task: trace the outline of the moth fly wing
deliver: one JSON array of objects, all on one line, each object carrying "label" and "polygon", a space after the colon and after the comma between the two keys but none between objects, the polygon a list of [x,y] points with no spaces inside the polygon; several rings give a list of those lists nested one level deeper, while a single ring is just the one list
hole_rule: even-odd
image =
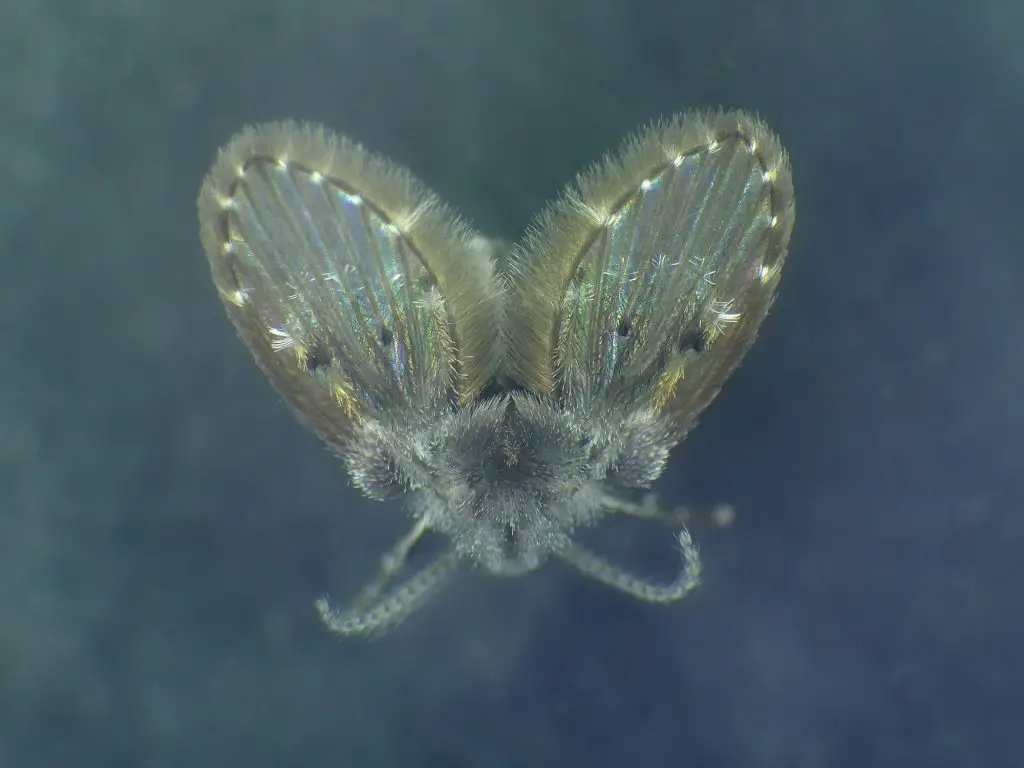
[{"label": "moth fly wing", "polygon": [[622,414],[647,410],[666,423],[672,443],[679,441],[746,352],[773,300],[796,213],[788,158],[777,138],[761,120],[743,112],[689,113],[661,121],[627,140],[623,147],[580,176],[535,222],[517,254],[515,286],[508,325],[514,375],[521,384],[583,413]]},{"label": "moth fly wing", "polygon": [[358,425],[392,407],[426,410],[439,402],[467,401],[482,389],[500,363],[501,289],[489,260],[474,255],[471,230],[407,170],[320,126],[281,122],[245,128],[222,149],[204,181],[198,201],[201,240],[226,311],[257,362],[286,401],[324,440],[339,449],[346,445]]}]

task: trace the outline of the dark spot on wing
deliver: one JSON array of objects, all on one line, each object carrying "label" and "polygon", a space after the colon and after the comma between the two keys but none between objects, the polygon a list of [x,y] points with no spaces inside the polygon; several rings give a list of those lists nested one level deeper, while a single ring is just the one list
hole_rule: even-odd
[{"label": "dark spot on wing", "polygon": [[331,364],[331,357],[325,345],[318,343],[309,347],[306,359],[306,366],[309,373],[312,374],[318,370],[328,368]]},{"label": "dark spot on wing", "polygon": [[708,338],[705,329],[698,325],[695,325],[686,330],[680,339],[678,347],[680,352],[693,352],[700,353],[704,352],[707,346]]}]

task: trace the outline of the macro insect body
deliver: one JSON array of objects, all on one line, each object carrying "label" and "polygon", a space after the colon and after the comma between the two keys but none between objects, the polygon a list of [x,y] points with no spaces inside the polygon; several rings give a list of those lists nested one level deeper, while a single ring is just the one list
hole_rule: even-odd
[{"label": "macro insect body", "polygon": [[[662,473],[670,451],[687,433],[751,344],[774,298],[796,215],[787,153],[764,122],[741,111],[685,114],[653,125],[575,181],[510,251],[475,233],[406,170],[319,126],[280,122],[245,129],[223,148],[204,181],[198,202],[201,237],[217,290],[238,332],[283,399],[342,459],[355,486],[374,500],[405,493],[412,527],[383,559],[378,576],[343,611],[322,598],[317,605],[328,627],[345,635],[383,632],[410,614],[464,560],[500,575],[522,575],[554,557],[645,602],[674,602],[699,582],[699,555],[685,527],[678,535],[683,557],[677,578],[662,585],[634,575],[576,543],[573,532],[611,513],[673,521],[652,504],[630,502],[615,489],[646,488]],[[410,551],[427,531],[441,532],[451,543],[445,554],[393,587]]]}]

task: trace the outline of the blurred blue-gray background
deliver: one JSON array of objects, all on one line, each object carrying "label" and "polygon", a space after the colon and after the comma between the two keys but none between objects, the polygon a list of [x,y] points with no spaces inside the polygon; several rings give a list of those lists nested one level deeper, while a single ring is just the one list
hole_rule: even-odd
[{"label": "blurred blue-gray background", "polygon": [[[601,766],[998,768],[1024,765],[1023,562],[1024,334],[1021,330],[1024,8],[1013,0],[722,1],[358,0],[7,0],[0,12],[0,767],[229,766],[458,767]],[[469,572],[395,633],[376,643],[342,643],[319,626],[311,601],[326,590],[343,602],[374,572],[380,552],[406,528],[401,509],[358,499],[339,466],[281,405],[222,315],[195,232],[194,194],[217,147],[246,122],[287,117],[324,121],[406,164],[486,231],[513,238],[569,178],[643,122],[688,107],[724,105],[760,111],[791,151],[800,214],[779,300],[751,354],[675,457],[660,488],[667,502],[733,503],[739,516],[730,530],[700,529],[706,582],[692,600],[671,609],[643,606],[557,566],[508,583]],[[602,542],[656,573],[677,565],[667,539],[631,528]]]}]

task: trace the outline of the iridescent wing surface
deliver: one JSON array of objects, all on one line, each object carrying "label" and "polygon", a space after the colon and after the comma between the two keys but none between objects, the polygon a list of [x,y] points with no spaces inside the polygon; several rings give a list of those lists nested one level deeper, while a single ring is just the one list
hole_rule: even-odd
[{"label": "iridescent wing surface", "polygon": [[427,411],[439,405],[472,399],[500,363],[500,293],[486,252],[475,246],[468,230],[408,172],[319,127],[280,122],[246,129],[224,147],[206,179],[199,197],[201,236],[215,283],[229,316],[256,360],[285,400],[328,443],[342,448],[356,427],[383,409],[409,408]]},{"label": "iridescent wing surface", "polygon": [[791,172],[785,151],[765,124],[746,114],[734,112],[681,116],[655,126],[630,141],[624,149],[584,175],[538,221],[516,257],[517,287],[508,331],[514,355],[512,367],[520,384],[573,408],[627,411],[647,407],[664,417],[679,440],[713,398],[750,345],[775,295],[795,216]]}]

